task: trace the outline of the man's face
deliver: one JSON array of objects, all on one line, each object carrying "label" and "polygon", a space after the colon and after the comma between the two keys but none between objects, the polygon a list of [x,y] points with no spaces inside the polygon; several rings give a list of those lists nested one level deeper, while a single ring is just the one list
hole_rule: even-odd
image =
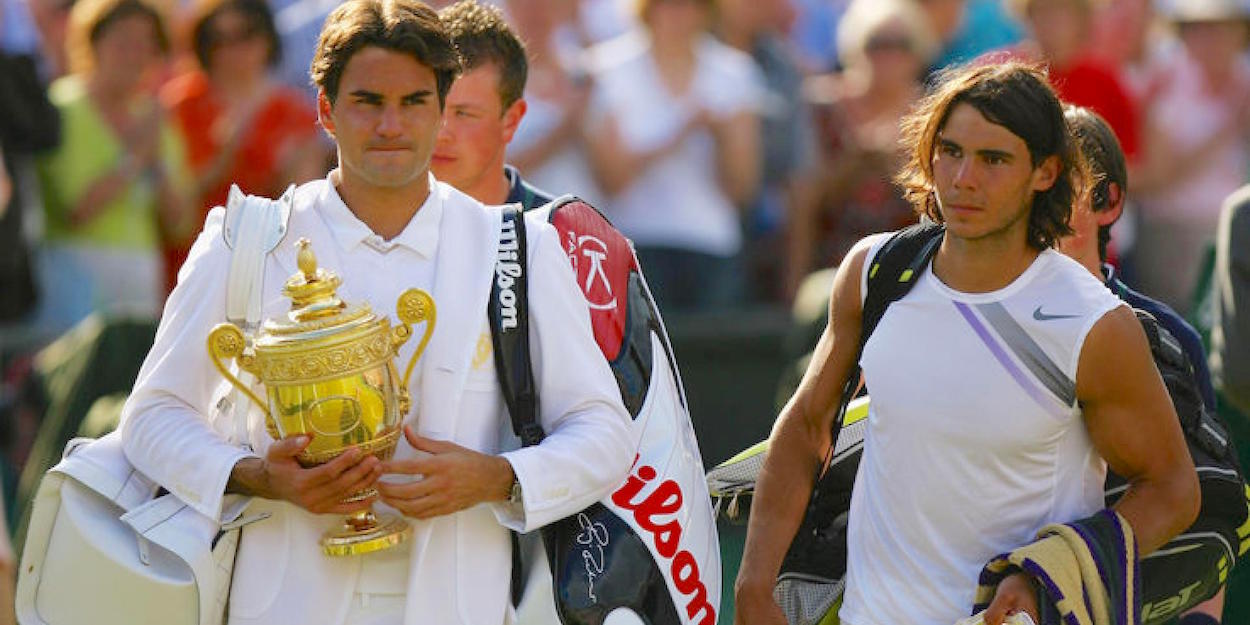
[{"label": "man's face", "polygon": [[1024,237],[1034,193],[1048,190],[1055,182],[1059,166],[1057,157],[1050,157],[1034,169],[1025,142],[1006,128],[990,122],[973,106],[960,102],[951,112],[943,129],[938,133],[932,159],[935,191],[941,213],[947,225],[948,232],[961,239],[978,239]]},{"label": "man's face", "polygon": [[471,195],[487,177],[502,177],[504,155],[525,110],[524,100],[516,101],[504,112],[499,93],[499,69],[494,63],[486,63],[465,73],[454,82],[447,97],[442,130],[439,134],[431,166],[435,177]]},{"label": "man's face", "polygon": [[322,124],[338,144],[339,163],[343,174],[366,185],[382,188],[399,188],[419,181],[426,175],[441,120],[435,76],[432,69],[406,54],[377,47],[365,47],[352,56],[342,72],[337,101],[332,106],[324,93],[319,95],[319,116]]}]

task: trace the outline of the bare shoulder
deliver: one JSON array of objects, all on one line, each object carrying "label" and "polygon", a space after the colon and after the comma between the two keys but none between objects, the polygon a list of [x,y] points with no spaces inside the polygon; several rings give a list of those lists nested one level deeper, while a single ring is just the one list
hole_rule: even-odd
[{"label": "bare shoulder", "polygon": [[1154,371],[1153,360],[1145,334],[1134,312],[1125,304],[1110,310],[1094,323],[1085,339],[1080,353],[1076,384],[1079,398],[1099,390],[1131,383]]},{"label": "bare shoulder", "polygon": [[857,316],[862,309],[863,295],[862,285],[866,281],[865,268],[874,249],[889,236],[887,232],[868,236],[858,241],[847,253],[838,267],[834,281],[831,305],[836,310],[855,310]]}]

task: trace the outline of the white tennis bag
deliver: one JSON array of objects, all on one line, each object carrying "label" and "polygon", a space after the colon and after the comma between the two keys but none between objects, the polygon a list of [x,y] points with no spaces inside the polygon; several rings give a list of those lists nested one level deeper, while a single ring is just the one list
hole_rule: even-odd
[{"label": "white tennis bag", "polygon": [[[719,543],[703,466],[679,374],[663,323],[628,240],[591,206],[569,195],[533,212],[555,227],[587,302],[595,339],[615,375],[624,405],[631,416],[631,432],[638,445],[636,459],[628,477],[611,494],[580,512],[542,528],[540,541],[534,533],[522,537],[522,587],[515,589],[516,622],[525,625],[715,625],[720,610],[721,570]],[[500,290],[492,291],[491,317],[501,386],[518,434],[527,446],[542,437],[541,427],[527,439],[525,429],[537,427],[532,405],[526,407],[524,388],[533,389],[528,372],[514,363],[529,363],[525,314],[527,296],[521,271],[513,288],[519,326],[511,336],[502,329]],[[505,230],[523,235],[524,226],[509,229],[506,222],[520,218],[505,210]],[[524,236],[517,237],[517,256],[525,257]]]},{"label": "white tennis bag", "polygon": [[[15,601],[18,621],[24,625],[218,625],[223,622],[240,527],[269,515],[238,516],[250,500],[229,495],[223,506],[226,518],[237,518],[223,526],[167,493],[157,497],[159,486],[130,465],[123,452],[120,433],[115,431],[97,440],[81,438],[68,442],[63,459],[44,476],[36,493],[20,565]],[[293,196],[293,187],[278,200],[244,195],[233,186],[227,204],[223,234],[232,251],[227,298],[227,319],[243,327],[260,324],[264,258],[283,238]],[[212,419],[233,419],[233,442],[246,441],[248,403],[224,383]]]}]

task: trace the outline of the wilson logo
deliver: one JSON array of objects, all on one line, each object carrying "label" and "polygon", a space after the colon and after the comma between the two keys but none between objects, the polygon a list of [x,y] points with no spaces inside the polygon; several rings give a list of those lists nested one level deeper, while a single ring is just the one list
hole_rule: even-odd
[{"label": "wilson logo", "polygon": [[516,221],[506,219],[502,226],[496,271],[496,284],[499,290],[500,313],[502,330],[515,329],[518,325],[517,314],[517,298],[513,288],[515,281],[521,274],[521,267],[518,261],[518,243],[516,227]]},{"label": "wilson logo", "polygon": [[[646,484],[656,479],[658,473],[652,466],[642,465],[611,497],[613,503],[623,509],[631,511],[637,525],[649,534],[657,553],[669,562],[670,576],[677,590],[688,598],[686,612],[690,620],[705,625],[713,625],[716,621],[716,611],[709,601],[696,559],[688,550],[679,549],[683,529],[677,515],[683,504],[683,494],[679,485],[673,480],[663,480],[646,496],[638,499],[640,493]],[[671,517],[662,523],[656,517]],[[700,615],[700,619],[695,621],[696,615]]]}]

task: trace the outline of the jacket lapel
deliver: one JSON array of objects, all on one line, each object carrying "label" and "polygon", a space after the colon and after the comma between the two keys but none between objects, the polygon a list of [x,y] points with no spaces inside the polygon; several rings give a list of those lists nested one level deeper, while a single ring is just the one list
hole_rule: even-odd
[{"label": "jacket lapel", "polygon": [[[325,196],[329,191],[329,183],[326,179],[297,187],[287,234],[274,250],[273,255],[281,270],[284,277],[292,275],[298,270],[296,243],[302,238],[307,238],[311,244],[319,266],[340,273],[342,268],[332,234],[325,225],[325,221],[317,211],[317,205],[326,200]],[[283,283],[278,283],[275,288],[280,291]]]},{"label": "jacket lapel", "polygon": [[427,437],[445,440],[452,440],[456,433],[459,405],[472,353],[484,319],[498,244],[500,212],[485,207],[440,183],[433,190],[441,195],[444,205],[432,293],[436,310],[436,327],[426,352],[422,358],[423,382],[415,398],[417,432]]}]

